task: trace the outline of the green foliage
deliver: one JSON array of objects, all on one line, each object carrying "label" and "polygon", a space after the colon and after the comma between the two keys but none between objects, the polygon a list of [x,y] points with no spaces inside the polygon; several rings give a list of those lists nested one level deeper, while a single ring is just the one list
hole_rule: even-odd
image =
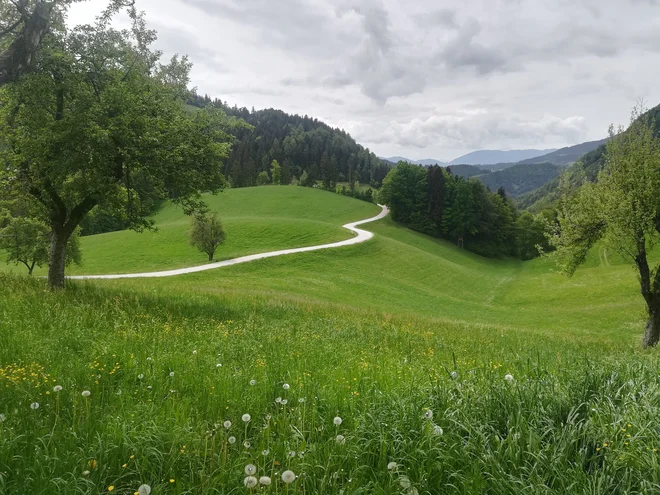
[{"label": "green foliage", "polygon": [[537,189],[561,174],[563,168],[549,163],[536,163],[534,164],[527,164],[515,165],[502,170],[494,171],[490,173],[478,176],[479,180],[492,190],[502,187],[506,190],[509,195],[515,197]]},{"label": "green foliage", "polygon": [[[28,217],[5,217],[4,221],[0,221],[0,227],[4,224],[4,228],[0,229],[0,249],[5,251],[7,263],[23,264],[31,276],[35,267],[40,267],[49,262],[51,231],[48,225],[39,219]],[[77,232],[70,237],[67,245],[66,258],[65,262],[67,266],[73,263],[81,265],[81,254],[79,236]]]},{"label": "green foliage", "polygon": [[270,181],[270,179],[267,172],[263,171],[258,174],[256,181],[256,185],[258,186],[262,186],[268,184]]},{"label": "green foliage", "polygon": [[3,125],[0,137],[8,146],[2,148],[3,157],[8,165],[2,172],[10,182],[16,183],[23,194],[30,194],[42,204],[56,240],[52,245],[50,281],[54,285],[64,285],[63,264],[66,241],[89,212],[97,206],[106,211],[115,212],[129,227],[140,230],[151,226],[148,216],[155,198],[168,198],[182,206],[186,213],[203,210],[200,191],[220,191],[225,184],[221,165],[229,153],[231,137],[225,132],[235,124],[221,110],[210,108],[191,113],[184,109],[190,64],[186,58],[174,58],[166,65],[158,64],[158,55],[149,51],[148,45],[155,39],[155,33],[146,29],[142,17],[134,17],[133,30],[119,32],[99,23],[94,26],[82,26],[52,40],[52,44],[40,61],[39,71],[22,78],[19,82],[5,87],[0,95]]},{"label": "green foliage", "polygon": [[390,206],[393,219],[421,232],[460,242],[468,249],[486,256],[516,255],[516,226],[517,212],[504,193],[498,194],[490,193],[478,180],[468,180],[452,174],[437,166],[426,168],[401,161],[387,176],[379,193],[379,201]]},{"label": "green foliage", "polygon": [[[277,161],[278,160],[273,160],[271,164],[271,172],[272,182],[274,185],[278,185],[282,184],[282,168]],[[286,181],[285,184],[287,183]]]},{"label": "green foliage", "polygon": [[190,244],[208,255],[208,260],[212,261],[217,247],[222,244],[225,240],[226,235],[222,224],[218,218],[216,213],[204,215],[195,215],[192,219],[192,225],[190,233]]},{"label": "green foliage", "polygon": [[627,130],[611,128],[605,156],[605,168],[600,172],[597,183],[587,182],[577,192],[565,194],[559,208],[559,227],[553,239],[557,251],[555,256],[562,270],[571,276],[585,261],[592,247],[598,240],[636,267],[639,274],[641,292],[646,302],[649,321],[643,345],[655,345],[660,337],[660,265],[650,269],[647,254],[652,251],[660,233],[660,141],[654,134],[654,127],[649,121],[649,114],[643,114],[641,107],[636,107],[632,113],[630,126]]},{"label": "green foliage", "polygon": [[523,260],[530,260],[540,255],[538,254],[549,252],[551,248],[546,234],[551,230],[547,218],[541,214],[535,215],[524,210],[516,220],[518,256]]},{"label": "green foliage", "polygon": [[236,187],[254,186],[259,173],[267,170],[275,159],[282,167],[281,184],[289,184],[294,176],[301,177],[305,172],[309,179],[303,183],[305,187],[322,180],[325,190],[334,190],[342,176],[350,182],[358,181],[378,188],[389,170],[390,166],[367,149],[356,143],[352,137],[344,131],[332,128],[317,120],[306,116],[290,115],[278,110],[270,109],[256,111],[245,108],[231,107],[219,100],[213,100],[207,96],[192,95],[189,99],[190,103],[199,107],[210,105],[220,108],[228,114],[242,119],[253,127],[249,129],[238,129],[232,133],[237,137],[227,164],[227,173]]}]

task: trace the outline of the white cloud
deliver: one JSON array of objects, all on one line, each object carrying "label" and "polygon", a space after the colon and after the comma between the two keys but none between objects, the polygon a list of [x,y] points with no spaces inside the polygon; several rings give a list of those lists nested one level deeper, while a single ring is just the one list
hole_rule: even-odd
[{"label": "white cloud", "polygon": [[[626,122],[628,111],[638,97],[645,97],[651,106],[660,103],[660,88],[656,85],[658,57],[655,51],[660,42],[660,13],[654,0],[559,0],[547,3],[536,0],[444,0],[440,9],[436,0],[148,0],[135,0],[161,35],[156,45],[167,54],[188,53],[195,66],[191,77],[200,91],[239,105],[258,108],[273,107],[322,119],[334,126],[345,127],[353,136],[382,155],[408,155],[412,158],[433,157],[450,158],[478,148],[555,147],[603,137],[610,122]],[[74,4],[70,23],[88,19],[100,9],[98,1]]]}]

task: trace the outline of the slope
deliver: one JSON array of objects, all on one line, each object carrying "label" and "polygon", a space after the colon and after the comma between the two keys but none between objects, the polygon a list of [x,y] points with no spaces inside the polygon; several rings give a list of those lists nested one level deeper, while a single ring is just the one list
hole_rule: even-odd
[{"label": "slope", "polygon": [[575,162],[584,155],[598,148],[606,143],[607,139],[600,140],[588,142],[560,149],[548,154],[520,161],[519,164],[549,163],[557,165],[567,166]]},{"label": "slope", "polygon": [[448,165],[484,165],[504,163],[511,163],[518,162],[525,159],[541,156],[549,153],[555,151],[554,149],[541,150],[530,149],[526,150],[511,150],[507,151],[499,150],[480,150],[466,154],[451,161]]}]

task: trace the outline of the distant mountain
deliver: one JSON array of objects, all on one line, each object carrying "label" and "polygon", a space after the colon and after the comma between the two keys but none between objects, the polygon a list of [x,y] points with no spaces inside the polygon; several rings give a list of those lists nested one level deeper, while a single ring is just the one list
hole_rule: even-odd
[{"label": "distant mountain", "polygon": [[602,140],[587,142],[573,146],[563,148],[555,151],[548,154],[524,160],[517,162],[520,164],[551,163],[555,165],[566,166],[570,165],[576,161],[585,154],[591,152],[607,142],[607,138]]},{"label": "distant mountain", "polygon": [[386,158],[380,157],[384,160],[395,164],[401,161],[407,162],[408,163],[426,166],[437,165],[444,165],[447,163],[441,160],[433,159],[412,160],[407,158],[398,156]]},{"label": "distant mountain", "polygon": [[518,164],[508,168],[478,176],[476,177],[493,191],[503,187],[507,194],[511,196],[519,196],[537,189],[560,175],[564,169],[560,166],[549,163],[540,163],[538,164]]},{"label": "distant mountain", "polygon": [[479,167],[471,165],[464,165],[455,165],[447,166],[447,169],[454,175],[459,176],[465,178],[469,178],[486,174],[490,173],[490,172]]},{"label": "distant mountain", "polygon": [[507,151],[497,150],[481,150],[469,153],[453,160],[448,164],[453,165],[458,165],[462,164],[469,165],[487,165],[507,163],[515,163],[524,160],[541,156],[556,151],[556,149],[539,150],[531,149],[526,150],[511,150]]}]

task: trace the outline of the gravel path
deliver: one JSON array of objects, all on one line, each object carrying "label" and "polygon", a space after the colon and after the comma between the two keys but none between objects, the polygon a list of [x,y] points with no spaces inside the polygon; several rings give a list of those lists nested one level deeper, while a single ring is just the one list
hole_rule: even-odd
[{"label": "gravel path", "polygon": [[343,227],[358,235],[349,239],[343,241],[327,244],[282,250],[256,254],[198,266],[165,271],[142,273],[99,275],[87,275],[66,277],[70,279],[85,280],[98,279],[154,278],[168,277],[204,271],[272,257],[305,252],[342,247],[361,243],[373,238],[374,234],[358,228],[359,225],[379,220],[388,215],[389,209],[383,205],[378,205],[383,209],[377,216],[367,219],[343,225]]}]

